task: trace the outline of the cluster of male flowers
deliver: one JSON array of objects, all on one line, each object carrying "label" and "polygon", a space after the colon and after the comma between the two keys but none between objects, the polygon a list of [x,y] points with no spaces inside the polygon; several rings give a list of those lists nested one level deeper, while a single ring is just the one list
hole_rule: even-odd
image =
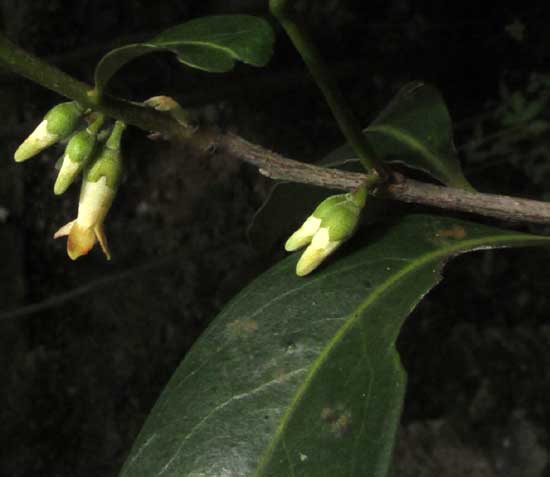
[{"label": "cluster of male flowers", "polygon": [[[36,155],[46,148],[59,142],[68,140],[54,187],[55,195],[62,194],[82,174],[82,181],[77,218],[63,226],[54,234],[54,238],[68,236],[67,253],[72,260],[88,253],[98,241],[107,258],[111,257],[104,231],[103,223],[115,196],[120,180],[122,167],[121,138],[126,125],[117,120],[111,128],[104,128],[105,120],[103,115],[86,110],[76,102],[64,102],[51,109],[38,126],[15,152],[15,161],[22,162]],[[290,252],[306,247],[296,266],[296,274],[303,277],[316,269],[324,260],[353,235],[366,200],[367,190],[363,187],[354,192],[330,196],[321,202],[303,224],[286,242],[285,249]],[[147,105],[163,111],[169,111],[174,115],[183,112],[177,103],[167,97],[156,97],[148,100]]]},{"label": "cluster of male flowers", "polygon": [[68,140],[54,187],[54,194],[59,195],[66,191],[69,186],[82,175],[82,181],[77,218],[63,226],[54,234],[54,238],[68,236],[67,245],[67,252],[70,258],[74,260],[90,251],[98,241],[108,260],[111,256],[104,230],[103,223],[113,201],[120,181],[122,166],[122,160],[120,149],[122,134],[126,126],[123,122],[117,120],[111,128],[104,128],[105,120],[103,115],[86,110],[76,102],[64,102],[53,107],[38,126],[16,151],[14,158],[16,162],[23,162],[38,154],[46,148],[60,142]]}]

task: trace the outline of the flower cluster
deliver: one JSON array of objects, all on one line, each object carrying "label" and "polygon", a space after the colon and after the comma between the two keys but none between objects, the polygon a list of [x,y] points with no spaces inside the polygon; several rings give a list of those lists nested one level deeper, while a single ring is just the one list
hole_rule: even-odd
[{"label": "flower cluster", "polygon": [[[41,123],[19,147],[15,153],[15,161],[20,162],[25,161],[36,155],[46,148],[60,141],[68,140],[54,187],[54,194],[59,195],[66,191],[68,187],[82,175],[82,183],[77,218],[63,226],[55,233],[54,238],[68,236],[67,251],[70,258],[74,260],[90,251],[97,241],[108,259],[110,254],[104,230],[103,223],[115,196],[121,176],[122,160],[120,149],[122,134],[126,126],[123,122],[117,120],[111,129],[102,130],[105,121],[102,114],[91,114],[75,102],[66,102],[56,106],[48,112]],[[85,118],[88,122],[85,127],[80,128]]]},{"label": "flower cluster", "polygon": [[360,214],[365,204],[366,198],[366,188],[361,188],[357,192],[330,196],[322,202],[318,206],[297,231],[292,234],[285,244],[285,249],[290,252],[295,251],[307,246],[296,266],[296,275],[304,276],[310,273],[320,265],[324,260],[353,235],[359,221]]}]

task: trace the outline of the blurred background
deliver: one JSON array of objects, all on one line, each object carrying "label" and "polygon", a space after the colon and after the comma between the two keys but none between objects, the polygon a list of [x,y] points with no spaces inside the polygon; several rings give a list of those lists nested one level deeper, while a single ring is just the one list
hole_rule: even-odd
[{"label": "blurred background", "polygon": [[[63,150],[53,148],[24,164],[13,163],[13,152],[60,96],[0,69],[0,257],[0,476],[116,476],[156,397],[183,356],[221,307],[253,278],[283,256],[282,243],[289,230],[269,226],[269,217],[259,231],[250,225],[272,186],[251,167],[219,158],[200,161],[180,146],[147,139],[143,132],[131,129],[125,136],[126,175],[106,224],[114,259],[108,263],[98,250],[74,263],[67,259],[64,240],[52,240],[53,233],[77,214],[78,185],[59,198],[52,195],[56,161]],[[409,320],[399,344],[409,376],[409,387],[395,461],[395,476],[550,476],[550,277],[550,253],[545,249],[477,253],[459,258],[448,266],[445,279],[422,303]],[[305,0],[295,2],[306,15],[313,35],[365,126],[405,82],[417,79],[433,83],[442,91],[455,123],[456,141],[467,176],[479,190],[542,199],[550,199],[550,38],[548,1],[516,2],[506,7],[492,2]],[[344,142],[327,108],[282,32],[278,29],[276,55],[266,70],[240,66],[228,75],[211,75],[184,68],[169,54],[148,55],[126,66],[112,82],[112,92],[136,101],[166,93],[192,109],[202,123],[232,131],[287,156],[305,161],[316,161]],[[80,79],[91,82],[95,63],[112,47],[148,39],[167,27],[199,16],[223,13],[267,14],[267,0],[156,1],[98,0],[33,2],[29,0],[0,0],[3,31],[15,42]],[[510,225],[515,228],[550,233],[550,229]]]}]

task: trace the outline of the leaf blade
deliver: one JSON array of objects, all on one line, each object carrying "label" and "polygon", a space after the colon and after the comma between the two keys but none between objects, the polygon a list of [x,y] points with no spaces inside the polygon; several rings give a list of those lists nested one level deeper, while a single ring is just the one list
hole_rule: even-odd
[{"label": "leaf blade", "polygon": [[273,53],[274,34],[268,22],[261,18],[248,15],[218,15],[208,17],[198,18],[166,30],[150,41],[128,45],[110,51],[99,62],[95,71],[95,83],[97,91],[102,92],[109,81],[119,69],[134,59],[145,54],[157,51],[169,51],[175,54],[180,62],[194,68],[210,72],[220,73],[230,71],[238,61],[258,67],[266,65]]},{"label": "leaf blade", "polygon": [[[462,171],[453,139],[451,118],[441,94],[432,86],[418,81],[404,85],[388,105],[364,131],[371,145],[379,157],[386,162],[397,163],[425,172],[446,185],[467,190],[473,190]],[[350,145],[344,145],[331,153],[328,158],[334,160],[350,159],[356,157]]]},{"label": "leaf blade", "polygon": [[184,360],[157,404],[138,439],[122,475],[200,475],[271,476],[386,475],[403,397],[405,379],[394,344],[404,319],[422,298],[441,278],[441,270],[447,258],[472,249],[548,243],[549,239],[493,229],[465,222],[430,216],[409,216],[399,223],[368,237],[368,246],[343,257],[306,280],[292,275],[296,257],[290,257],[264,274],[248,287],[222,312]]}]

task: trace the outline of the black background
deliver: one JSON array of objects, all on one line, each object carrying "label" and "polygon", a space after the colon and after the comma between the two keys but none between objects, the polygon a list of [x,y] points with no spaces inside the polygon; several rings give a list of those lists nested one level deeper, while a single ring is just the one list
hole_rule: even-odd
[{"label": "black background", "polygon": [[[78,186],[59,198],[53,196],[54,164],[62,149],[52,149],[23,165],[12,162],[12,153],[50,107],[63,99],[39,86],[1,70],[0,251],[0,475],[13,476],[116,476],[136,435],[162,387],[193,342],[227,300],[280,256],[285,230],[268,231],[273,241],[249,241],[247,229],[270,187],[251,167],[219,158],[198,161],[182,147],[147,139],[141,131],[131,129],[125,137],[126,176],[106,223],[114,259],[107,263],[98,250],[74,263],[66,257],[64,241],[51,239],[54,232],[76,214]],[[396,476],[549,476],[550,386],[549,251],[539,250],[485,252],[459,258],[448,267],[445,281],[425,299],[408,322],[400,341],[404,364],[409,372],[409,387],[395,463]],[[478,124],[483,123],[485,136],[503,129],[497,121],[482,122],[505,104],[501,86],[524,91],[532,74],[550,74],[549,2],[441,2],[397,0],[371,2],[336,0],[296,2],[307,14],[309,28],[365,125],[407,80],[426,80],[441,89],[456,125],[457,145],[470,145]],[[266,70],[240,66],[228,75],[209,75],[182,67],[168,54],[150,55],[127,66],[113,81],[112,92],[137,101],[165,93],[194,108],[201,121],[236,131],[248,139],[305,162],[319,159],[343,140],[327,108],[286,38],[278,28],[276,55]],[[267,14],[267,2],[253,0],[211,1],[57,1],[41,2],[1,0],[2,25],[9,38],[82,80],[91,81],[95,62],[113,46],[148,39],[166,27],[203,15],[222,13]],[[462,155],[473,184],[481,190],[547,199],[550,174],[547,133],[507,142],[496,154],[496,165],[481,164],[475,153]],[[511,25],[525,27],[523,38],[513,37]],[[538,150],[536,162],[524,161]]]}]

